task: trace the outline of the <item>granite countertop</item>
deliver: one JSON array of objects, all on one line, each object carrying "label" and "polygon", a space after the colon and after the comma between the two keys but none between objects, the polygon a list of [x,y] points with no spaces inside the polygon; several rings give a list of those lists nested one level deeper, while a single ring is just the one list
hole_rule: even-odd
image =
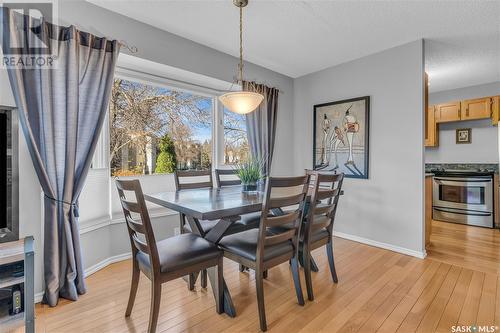
[{"label": "granite countertop", "polygon": [[490,163],[486,164],[468,163],[444,163],[440,164],[434,163],[426,163],[425,168],[426,172],[426,176],[433,169],[438,169],[457,170],[480,169],[487,169],[492,171],[496,174],[500,173],[499,172],[499,165]]}]

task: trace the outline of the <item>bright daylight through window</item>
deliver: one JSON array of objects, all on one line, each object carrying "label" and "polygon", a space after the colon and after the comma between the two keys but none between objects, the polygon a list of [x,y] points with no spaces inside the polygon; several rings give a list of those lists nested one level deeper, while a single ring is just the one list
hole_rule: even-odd
[{"label": "bright daylight through window", "polygon": [[[127,176],[172,173],[176,170],[200,170],[212,168],[213,156],[221,156],[220,165],[236,165],[246,160],[249,155],[245,115],[235,114],[225,109],[221,112],[220,131],[215,131],[224,137],[221,141],[213,140],[212,125],[216,123],[215,96],[209,96],[118,78],[114,83],[109,108],[109,162],[112,176]],[[222,147],[218,148],[213,142],[221,142]],[[220,155],[215,152],[220,151]]]},{"label": "bright daylight through window", "polygon": [[210,169],[212,162],[212,122],[213,98],[176,90],[120,79],[115,79],[110,104],[110,167],[112,176],[122,176],[161,173],[171,173],[176,170],[199,169]]}]

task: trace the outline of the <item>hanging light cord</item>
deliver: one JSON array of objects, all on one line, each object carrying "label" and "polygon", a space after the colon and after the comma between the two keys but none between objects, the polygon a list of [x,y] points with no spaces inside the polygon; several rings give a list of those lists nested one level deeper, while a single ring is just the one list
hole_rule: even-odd
[{"label": "hanging light cord", "polygon": [[240,39],[240,53],[239,72],[239,81],[242,85],[243,83],[243,7],[240,6],[239,8],[240,12],[240,31],[239,29],[240,35],[239,34]]}]

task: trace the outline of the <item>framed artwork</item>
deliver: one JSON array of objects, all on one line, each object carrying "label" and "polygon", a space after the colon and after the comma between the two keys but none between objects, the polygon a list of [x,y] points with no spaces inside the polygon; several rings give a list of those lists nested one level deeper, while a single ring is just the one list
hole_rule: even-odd
[{"label": "framed artwork", "polygon": [[314,106],[313,132],[313,165],[315,170],[342,172],[349,178],[360,178],[367,179],[369,174],[369,122],[370,100],[369,96],[355,98],[317,105]]},{"label": "framed artwork", "polygon": [[461,129],[456,129],[456,144],[470,144],[471,142],[471,128],[465,128]]}]

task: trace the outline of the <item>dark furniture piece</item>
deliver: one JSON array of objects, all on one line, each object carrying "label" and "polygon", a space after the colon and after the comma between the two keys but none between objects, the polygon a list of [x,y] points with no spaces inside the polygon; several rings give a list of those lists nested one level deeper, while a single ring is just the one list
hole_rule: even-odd
[{"label": "dark furniture piece", "polygon": [[237,170],[233,169],[215,169],[217,187],[219,187],[241,185],[241,181],[237,176]]},{"label": "dark furniture piece", "polygon": [[308,299],[312,301],[314,298],[311,275],[312,265],[312,260],[311,251],[325,245],[327,253],[330,269],[333,281],[337,284],[338,280],[334,264],[333,249],[333,226],[339,199],[342,192],[342,185],[345,174],[328,174],[312,171],[306,172],[311,176],[312,190],[310,190],[311,197],[308,210],[307,215],[303,223],[300,240],[300,250],[302,257],[302,262],[304,266],[304,270],[307,289]]},{"label": "dark furniture piece", "polygon": [[9,309],[13,306],[8,303],[6,299],[0,296],[0,332],[5,332],[16,331],[17,328],[24,326],[27,333],[35,333],[34,304],[34,238],[31,236],[20,240],[8,242],[0,244],[0,291],[0,295],[4,295],[7,291],[11,300],[12,287],[21,290],[21,307],[22,311],[18,313],[9,314]]},{"label": "dark furniture piece", "polygon": [[[181,234],[156,242],[145,201],[139,181],[135,180],[126,181],[116,180],[116,184],[124,213],[131,244],[133,259],[132,281],[130,294],[125,316],[130,316],[136,296],[139,279],[141,271],[151,280],[151,307],[148,328],[148,332],[155,332],[158,317],[161,295],[162,284],[171,280],[205,269],[209,269],[213,277],[211,283],[215,299],[217,313],[221,313],[223,309],[223,260],[222,253],[215,244],[194,233]],[[131,192],[135,194],[135,201],[129,201],[124,192]]]},{"label": "dark furniture piece", "polygon": [[[297,298],[300,305],[304,305],[303,297],[298,270],[298,256],[300,227],[303,215],[303,210],[308,191],[309,175],[298,177],[276,178],[271,177],[267,181],[261,216],[261,221],[259,229],[254,229],[223,237],[219,244],[224,251],[224,256],[254,270],[255,274],[260,326],[262,332],[267,330],[264,300],[263,280],[265,271],[284,262],[291,262],[292,273]],[[298,205],[296,209],[285,211],[279,216],[270,214],[272,209],[288,207]],[[287,225],[291,227],[282,229],[281,232],[270,232],[270,228]]]},{"label": "dark furniture piece", "polygon": [[19,239],[19,188],[18,146],[18,115],[17,110],[10,108],[0,106],[0,243],[15,241]]}]

